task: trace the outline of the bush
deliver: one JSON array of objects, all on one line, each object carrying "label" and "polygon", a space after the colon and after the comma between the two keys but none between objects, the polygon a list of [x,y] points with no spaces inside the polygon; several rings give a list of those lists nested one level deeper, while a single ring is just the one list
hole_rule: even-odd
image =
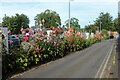
[{"label": "bush", "polygon": [[109,35],[107,30],[103,29],[101,32],[101,34],[104,40],[109,39]]},{"label": "bush", "polygon": [[48,35],[43,33],[45,32],[40,31],[40,29],[39,27],[34,35],[34,33],[32,29],[32,27],[29,31],[30,34],[29,41],[28,43],[25,39],[22,43],[21,47],[16,50],[10,50],[10,53],[8,54],[7,55],[5,51],[3,54],[3,62],[6,62],[3,65],[4,68],[3,69],[4,79],[6,76],[6,74],[19,72],[24,71],[30,68],[30,67],[35,65],[39,63],[44,63],[52,60],[56,60],[58,58],[64,57],[66,55],[71,52],[77,51],[85,48],[93,44],[94,43],[99,42],[101,40],[99,35],[95,35],[94,38],[93,38],[86,40],[85,36],[83,37],[82,38],[80,33],[72,30],[71,29],[70,32],[68,32],[67,31],[63,34],[66,36],[64,39],[61,39],[61,35],[60,37],[57,37],[57,35],[54,31],[50,33],[52,34],[48,36],[46,36]]}]

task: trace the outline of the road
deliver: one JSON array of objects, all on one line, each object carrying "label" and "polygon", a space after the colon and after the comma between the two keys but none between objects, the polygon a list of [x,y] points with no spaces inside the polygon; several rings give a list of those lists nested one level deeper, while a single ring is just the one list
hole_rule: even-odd
[{"label": "road", "polygon": [[[111,49],[114,47],[115,41],[114,39],[109,39],[111,40],[102,41],[99,43],[97,43],[88,48],[84,49],[85,50],[78,51],[69,55],[65,56],[65,57],[55,61],[53,61],[47,64],[42,65],[33,70],[23,73],[22,75],[16,76],[16,78],[100,78],[97,76],[101,75],[101,72],[99,72],[104,70],[101,70],[105,68],[103,68],[104,66],[106,61],[103,60],[107,60],[108,57],[107,56],[112,53],[110,53]],[[105,63],[104,64],[104,65],[101,64]]]}]

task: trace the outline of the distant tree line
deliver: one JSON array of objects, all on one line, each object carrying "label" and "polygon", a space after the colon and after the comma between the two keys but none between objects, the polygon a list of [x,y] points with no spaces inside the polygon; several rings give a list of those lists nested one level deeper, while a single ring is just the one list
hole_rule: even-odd
[{"label": "distant tree line", "polygon": [[[116,31],[120,32],[120,27],[118,27],[120,24],[119,25],[120,21],[120,18],[115,18],[113,21],[113,17],[109,14],[111,13],[103,13],[102,11],[98,17],[94,22],[94,24],[88,25],[85,26],[85,30],[88,32],[92,31],[94,34],[97,29],[95,29],[97,28],[93,26],[98,26],[99,30],[100,28],[100,21],[101,23],[101,29],[103,29],[111,31]],[[10,17],[5,15],[3,18],[3,20],[2,25],[7,26],[8,26],[8,30],[12,30],[10,31],[14,34],[20,34],[20,29],[22,28],[26,29],[24,28],[29,28],[29,18],[24,14],[17,14],[14,16]],[[48,9],[43,12],[40,12],[42,13],[36,15],[34,19],[38,26],[40,24],[40,20],[41,22],[44,18],[45,21],[44,24],[41,25],[47,28],[54,27],[55,27],[55,28],[59,26],[61,26],[61,19],[59,15],[56,11],[53,11]],[[74,27],[80,29],[79,19],[78,19],[74,17],[73,16],[70,20],[70,27]],[[65,24],[69,29],[69,20],[68,18],[65,22]],[[30,27],[36,28],[37,26],[32,26]]]}]

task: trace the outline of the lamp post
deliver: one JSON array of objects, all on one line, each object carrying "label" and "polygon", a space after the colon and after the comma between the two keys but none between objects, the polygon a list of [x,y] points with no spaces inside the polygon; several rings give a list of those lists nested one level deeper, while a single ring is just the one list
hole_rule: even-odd
[{"label": "lamp post", "polygon": [[73,0],[69,0],[69,31],[70,29],[70,1],[74,1]]},{"label": "lamp post", "polygon": [[101,24],[102,22],[100,20],[100,33],[101,31]]}]

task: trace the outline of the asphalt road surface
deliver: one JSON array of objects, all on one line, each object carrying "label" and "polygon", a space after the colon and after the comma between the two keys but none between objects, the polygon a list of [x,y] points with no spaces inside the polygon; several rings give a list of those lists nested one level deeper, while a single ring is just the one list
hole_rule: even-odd
[{"label": "asphalt road surface", "polygon": [[[105,61],[104,61],[110,53],[111,49],[113,48],[115,43],[115,39],[109,39],[111,40],[102,41],[99,43],[97,43],[88,48],[85,49],[71,54],[66,56],[66,57],[60,59],[55,61],[53,61],[47,64],[42,65],[33,70],[27,72],[21,75],[16,77],[17,78],[96,78],[101,72],[98,71],[103,71],[99,69],[101,68],[102,70],[101,66],[104,63],[102,62],[107,62]],[[105,66],[102,66],[103,67]]]}]

